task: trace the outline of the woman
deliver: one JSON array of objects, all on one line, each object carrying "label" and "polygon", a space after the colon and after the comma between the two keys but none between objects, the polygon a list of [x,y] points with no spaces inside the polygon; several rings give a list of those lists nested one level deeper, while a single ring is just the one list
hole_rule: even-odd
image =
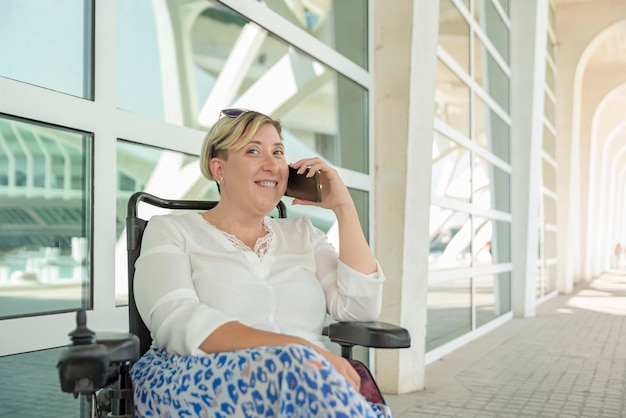
[{"label": "woman", "polygon": [[336,216],[339,229],[339,252],[328,242],[323,232],[314,227],[307,218],[274,219],[267,216],[283,196],[287,185],[288,169],[279,122],[255,111],[227,109],[207,134],[201,151],[200,164],[204,176],[217,182],[221,195],[219,205],[207,212],[152,217],[144,233],[141,255],[136,264],[135,295],[138,308],[153,337],[153,347],[131,369],[137,416],[372,416],[390,416],[387,406],[370,404],[359,392],[359,376],[345,359],[326,350],[320,337],[327,312],[337,320],[375,320],[380,313],[383,275],[365,240],[352,199],[337,172],[318,158],[304,159],[290,164],[302,175],[312,176],[316,170],[320,172],[322,200],[318,203],[294,199],[293,204],[315,205],[332,210]]}]

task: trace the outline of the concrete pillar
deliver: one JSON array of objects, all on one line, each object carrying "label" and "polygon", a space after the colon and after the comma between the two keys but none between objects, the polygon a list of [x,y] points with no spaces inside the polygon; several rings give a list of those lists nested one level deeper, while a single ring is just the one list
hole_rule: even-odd
[{"label": "concrete pillar", "polygon": [[543,125],[548,3],[547,0],[524,1],[518,0],[511,3],[511,77],[512,159],[512,215],[513,219],[512,232],[512,303],[513,312],[516,317],[527,317],[535,315],[536,301],[536,282],[538,247],[539,202],[541,190],[542,145]]},{"label": "concrete pillar", "polygon": [[426,321],[426,299],[428,287],[428,263],[429,241],[418,237],[428,237],[432,148],[434,124],[434,101],[439,1],[430,1],[394,0],[392,8],[386,1],[373,1],[374,25],[375,124],[376,254],[387,276],[384,293],[381,320],[398,324],[408,329],[412,338],[412,348],[400,350],[376,350],[376,367],[377,381],[384,392],[397,394],[424,389]]}]

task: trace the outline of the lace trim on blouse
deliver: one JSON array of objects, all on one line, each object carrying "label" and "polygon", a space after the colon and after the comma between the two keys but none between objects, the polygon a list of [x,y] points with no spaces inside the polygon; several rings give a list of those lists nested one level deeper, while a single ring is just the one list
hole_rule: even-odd
[{"label": "lace trim on blouse", "polygon": [[235,247],[243,251],[253,251],[257,255],[260,260],[262,260],[264,256],[268,251],[274,235],[273,231],[266,226],[264,222],[262,224],[263,229],[268,233],[260,238],[255,242],[254,250],[251,249],[235,236],[217,228]]}]

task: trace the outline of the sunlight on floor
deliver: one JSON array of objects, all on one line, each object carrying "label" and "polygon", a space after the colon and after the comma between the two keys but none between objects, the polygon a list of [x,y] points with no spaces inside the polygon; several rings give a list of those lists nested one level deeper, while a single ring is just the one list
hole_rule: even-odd
[{"label": "sunlight on floor", "polygon": [[574,308],[584,309],[617,315],[626,315],[626,277],[624,277],[624,270],[620,271],[613,271],[604,274],[589,285],[589,287],[582,290],[574,296],[570,298],[567,304]]}]

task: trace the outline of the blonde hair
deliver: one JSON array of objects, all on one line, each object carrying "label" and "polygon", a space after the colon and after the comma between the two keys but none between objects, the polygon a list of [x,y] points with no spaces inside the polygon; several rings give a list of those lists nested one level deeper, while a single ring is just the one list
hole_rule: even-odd
[{"label": "blonde hair", "polygon": [[227,160],[229,150],[239,150],[249,143],[262,125],[268,123],[273,124],[282,140],[281,133],[282,129],[279,121],[261,113],[254,111],[245,110],[239,115],[235,117],[223,116],[215,123],[205,136],[201,150],[199,162],[202,174],[208,179],[214,181],[216,180],[213,175],[210,168],[210,162],[213,157],[217,157]]}]

